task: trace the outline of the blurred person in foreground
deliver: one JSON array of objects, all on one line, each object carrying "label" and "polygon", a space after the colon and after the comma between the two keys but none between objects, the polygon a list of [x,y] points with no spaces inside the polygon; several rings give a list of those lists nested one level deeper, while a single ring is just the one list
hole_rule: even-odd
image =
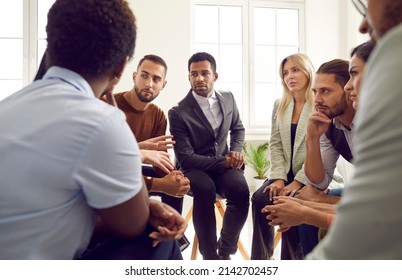
[{"label": "blurred person in foreground", "polygon": [[[0,144],[0,175],[2,179],[0,186],[0,259],[182,259],[176,240],[183,235],[186,225],[182,217],[170,207],[154,200],[150,200],[141,173],[141,166],[139,149],[122,112],[98,99],[104,94],[110,93],[120,77],[128,60],[133,56],[136,36],[135,18],[126,1],[120,0],[57,0],[48,12],[46,62],[47,70],[43,77],[7,98],[0,103],[0,133],[2,137]],[[94,230],[97,217],[99,218],[95,233],[104,226],[115,234],[90,250],[86,250]]]},{"label": "blurred person in foreground", "polygon": [[356,116],[355,157],[355,171],[354,176],[345,191],[336,211],[336,217],[326,237],[306,258],[311,259],[402,259],[402,213],[401,209],[402,189],[400,185],[400,176],[402,168],[402,119],[400,115],[400,105],[402,101],[402,58],[401,54],[402,44],[402,0],[366,0],[368,1],[352,1],[363,16],[359,31],[369,34],[376,42],[376,46],[366,66],[359,98],[359,109]]}]

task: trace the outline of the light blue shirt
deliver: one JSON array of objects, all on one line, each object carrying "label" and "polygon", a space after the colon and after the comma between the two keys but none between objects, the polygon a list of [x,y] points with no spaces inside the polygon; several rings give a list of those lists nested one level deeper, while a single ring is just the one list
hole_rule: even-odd
[{"label": "light blue shirt", "polygon": [[220,107],[218,98],[216,97],[215,90],[209,98],[206,98],[196,94],[193,90],[192,92],[193,96],[199,105],[212,127],[214,132],[215,136],[217,136],[219,129],[220,126],[223,120],[223,115]]},{"label": "light blue shirt", "polygon": [[79,256],[87,246],[94,228],[96,214],[93,208],[100,209],[115,206],[130,199],[140,191],[142,184],[140,157],[138,146],[134,137],[126,122],[124,114],[119,110],[96,98],[89,84],[77,73],[58,67],[51,67],[42,80],[35,82],[0,102],[0,229],[0,259],[71,259]]}]

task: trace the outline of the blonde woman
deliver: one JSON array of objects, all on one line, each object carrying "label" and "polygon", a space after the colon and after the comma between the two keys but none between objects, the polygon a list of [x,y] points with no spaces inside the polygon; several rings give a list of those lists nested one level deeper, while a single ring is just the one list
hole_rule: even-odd
[{"label": "blonde woman", "polygon": [[[275,102],[272,115],[272,129],[270,143],[271,166],[269,177],[259,189],[252,196],[253,232],[251,259],[271,259],[273,254],[273,246],[274,228],[268,225],[267,214],[260,211],[268,204],[272,204],[273,197],[281,195],[285,196],[292,195],[306,184],[303,167],[306,151],[305,137],[308,119],[313,110],[313,92],[311,88],[314,70],[309,58],[302,54],[294,54],[287,57],[281,62],[279,72],[282,81],[283,91],[283,97]],[[283,233],[282,238],[281,259],[303,259],[303,254],[299,239],[297,226]]]}]

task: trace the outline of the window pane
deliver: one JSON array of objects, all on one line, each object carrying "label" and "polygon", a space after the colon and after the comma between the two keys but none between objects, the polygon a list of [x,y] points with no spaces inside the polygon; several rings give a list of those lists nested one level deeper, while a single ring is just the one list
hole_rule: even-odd
[{"label": "window pane", "polygon": [[276,59],[275,52],[275,47],[265,46],[256,46],[254,49],[254,66],[255,64],[254,73],[256,82],[276,82],[276,76],[278,72],[275,57]]},{"label": "window pane", "polygon": [[[303,6],[290,4],[290,8],[281,1],[231,1],[227,3],[223,1],[219,1],[222,5],[205,4],[201,1],[195,0],[196,4],[194,24],[195,28],[194,43],[195,51],[205,51],[211,53],[216,59],[219,78],[216,84],[216,89],[230,89],[235,96],[240,112],[247,114],[244,118],[246,128],[270,129],[271,115],[274,101],[282,96],[282,87],[279,75],[279,65],[285,56],[300,52],[299,37],[299,10]],[[243,30],[251,31],[249,35],[243,35]],[[243,18],[244,13],[250,17]],[[246,18],[249,22],[243,22]],[[250,69],[248,65],[254,65]],[[201,34],[197,31],[205,32]],[[244,53],[247,49],[248,53]]]},{"label": "window pane", "polygon": [[299,45],[299,27],[298,14],[298,10],[292,9],[277,9],[277,45]]},{"label": "window pane", "polygon": [[277,54],[278,68],[279,66],[279,65],[284,58],[288,56],[299,52],[299,51],[298,47],[278,47],[277,50]]},{"label": "window pane", "polygon": [[22,88],[23,84],[22,80],[0,80],[0,100],[1,100],[7,97]]},{"label": "window pane", "polygon": [[254,8],[254,44],[265,44],[274,45],[275,43],[276,32],[275,13],[275,9],[267,8]]},{"label": "window pane", "polygon": [[234,6],[221,6],[219,13],[220,22],[219,20],[220,26],[220,43],[233,43],[242,44],[242,8]]},{"label": "window pane", "polygon": [[44,39],[47,37],[46,34],[47,15],[48,11],[55,1],[56,0],[38,0],[38,38]]},{"label": "window pane", "polygon": [[0,79],[23,79],[23,39],[0,39],[0,44],[1,48],[0,57],[1,64],[0,71]]},{"label": "window pane", "polygon": [[243,71],[242,64],[242,45],[221,45],[220,54],[219,64],[217,66],[219,75],[219,79],[226,81],[242,82],[242,75]]},{"label": "window pane", "polygon": [[254,109],[255,107],[254,114],[254,118],[255,122],[271,122],[272,111],[275,100],[281,95],[277,93],[277,89],[276,84],[272,83],[255,83]]},{"label": "window pane", "polygon": [[194,53],[199,52],[206,52],[212,55],[216,60],[218,69],[220,65],[218,62],[219,56],[218,58],[219,50],[219,45],[217,44],[196,44],[194,50],[195,48]]},{"label": "window pane", "polygon": [[195,42],[198,43],[218,43],[218,8],[217,6],[199,5],[195,5],[195,12]]},{"label": "window pane", "polygon": [[23,37],[23,0],[4,1],[0,1],[0,37],[4,37],[21,38]]}]

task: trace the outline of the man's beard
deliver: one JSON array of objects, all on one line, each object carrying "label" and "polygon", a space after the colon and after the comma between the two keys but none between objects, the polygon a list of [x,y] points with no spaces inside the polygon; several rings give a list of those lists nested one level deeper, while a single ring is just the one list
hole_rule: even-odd
[{"label": "man's beard", "polygon": [[141,102],[148,103],[154,100],[155,98],[152,94],[151,96],[147,98],[147,97],[142,96],[140,90],[136,87],[134,87],[134,90],[138,98]]},{"label": "man's beard", "polygon": [[343,95],[340,101],[337,105],[330,109],[330,111],[327,115],[328,118],[332,119],[338,116],[343,114],[346,110],[348,106],[347,100],[346,98],[346,94],[343,94]]}]

